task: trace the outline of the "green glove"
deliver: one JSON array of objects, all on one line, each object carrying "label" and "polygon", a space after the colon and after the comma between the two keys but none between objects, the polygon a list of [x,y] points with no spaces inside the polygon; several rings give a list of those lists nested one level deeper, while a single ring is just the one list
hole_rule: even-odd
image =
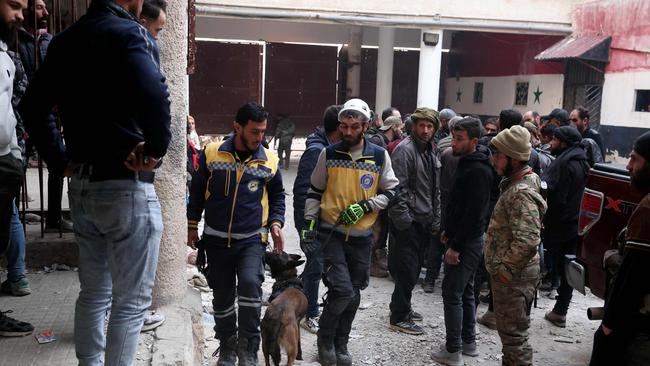
[{"label": "green glove", "polygon": [[365,214],[372,211],[371,207],[368,201],[363,200],[359,202],[351,205],[350,205],[344,210],[339,218],[340,222],[345,225],[353,225],[357,223]]}]

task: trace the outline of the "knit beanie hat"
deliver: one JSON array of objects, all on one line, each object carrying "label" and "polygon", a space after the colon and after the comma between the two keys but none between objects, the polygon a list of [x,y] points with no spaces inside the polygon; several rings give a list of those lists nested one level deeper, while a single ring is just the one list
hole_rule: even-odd
[{"label": "knit beanie hat", "polygon": [[575,146],[579,144],[582,140],[582,136],[576,128],[572,126],[562,126],[554,130],[553,136],[557,138],[561,141],[564,142],[570,146]]},{"label": "knit beanie hat", "polygon": [[437,130],[439,129],[440,125],[440,121],[438,117],[438,112],[430,108],[422,107],[416,109],[411,115],[411,119],[414,123],[418,120],[427,120],[432,122]]},{"label": "knit beanie hat", "polygon": [[490,144],[494,146],[498,151],[515,160],[520,161],[528,161],[530,157],[531,151],[530,134],[527,129],[521,126],[516,125],[504,130],[499,133],[491,140]]},{"label": "knit beanie hat", "polygon": [[443,120],[450,120],[457,115],[453,110],[448,108],[445,108],[441,110],[439,114],[439,118]]},{"label": "knit beanie hat", "polygon": [[528,122],[524,122],[524,127],[528,130],[531,135],[536,137],[537,135],[537,127],[532,122],[526,121]]},{"label": "knit beanie hat", "polygon": [[644,157],[647,162],[650,162],[650,131],[643,134],[636,139],[634,145],[634,151],[638,154]]}]

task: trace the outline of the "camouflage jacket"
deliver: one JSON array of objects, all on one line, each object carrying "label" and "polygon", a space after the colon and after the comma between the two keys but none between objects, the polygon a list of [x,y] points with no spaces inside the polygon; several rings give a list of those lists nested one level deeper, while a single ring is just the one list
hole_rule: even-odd
[{"label": "camouflage jacket", "polygon": [[540,242],[540,235],[543,216],[547,208],[546,202],[540,194],[541,179],[536,175],[529,166],[520,171],[503,180],[500,185],[501,193],[490,220],[485,247],[485,263],[487,271],[493,275],[501,275],[509,280],[518,276],[524,267],[540,262],[537,249]]}]

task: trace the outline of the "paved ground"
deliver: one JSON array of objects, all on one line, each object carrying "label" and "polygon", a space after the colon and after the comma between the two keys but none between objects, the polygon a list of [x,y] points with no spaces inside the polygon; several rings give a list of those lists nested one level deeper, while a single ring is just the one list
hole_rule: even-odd
[{"label": "paved ground", "polygon": [[[77,360],[75,356],[73,339],[74,305],[79,291],[78,274],[74,271],[56,271],[49,273],[41,271],[28,273],[32,294],[24,297],[14,297],[0,294],[0,307],[1,311],[12,310],[8,315],[20,320],[29,322],[34,325],[35,329],[34,335],[45,331],[52,330],[57,340],[51,343],[39,344],[33,336],[10,338],[0,337],[0,365],[4,366],[77,365]],[[150,365],[151,351],[151,346],[153,342],[153,333],[142,333],[137,363],[138,366]],[[0,276],[4,280],[5,272]]]}]

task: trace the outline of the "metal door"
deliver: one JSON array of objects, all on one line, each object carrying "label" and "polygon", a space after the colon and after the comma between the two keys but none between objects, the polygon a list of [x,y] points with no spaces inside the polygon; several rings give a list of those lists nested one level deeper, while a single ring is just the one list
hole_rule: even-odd
[{"label": "metal door", "polygon": [[[277,114],[288,114],[290,120],[294,123],[296,130],[296,136],[306,136],[312,132],[316,126],[322,125],[322,116],[326,107],[336,103],[337,79],[337,46],[329,46],[274,43],[267,43],[266,51],[265,105],[271,116],[270,121],[276,121]],[[274,133],[274,124],[268,131],[269,136]]]},{"label": "metal door", "polygon": [[240,106],[250,101],[261,102],[262,58],[262,46],[258,44],[240,44],[216,42],[198,41],[197,45],[196,64],[194,72],[189,78],[190,113],[195,118],[197,133],[202,134],[223,134],[231,132],[235,114]]}]

